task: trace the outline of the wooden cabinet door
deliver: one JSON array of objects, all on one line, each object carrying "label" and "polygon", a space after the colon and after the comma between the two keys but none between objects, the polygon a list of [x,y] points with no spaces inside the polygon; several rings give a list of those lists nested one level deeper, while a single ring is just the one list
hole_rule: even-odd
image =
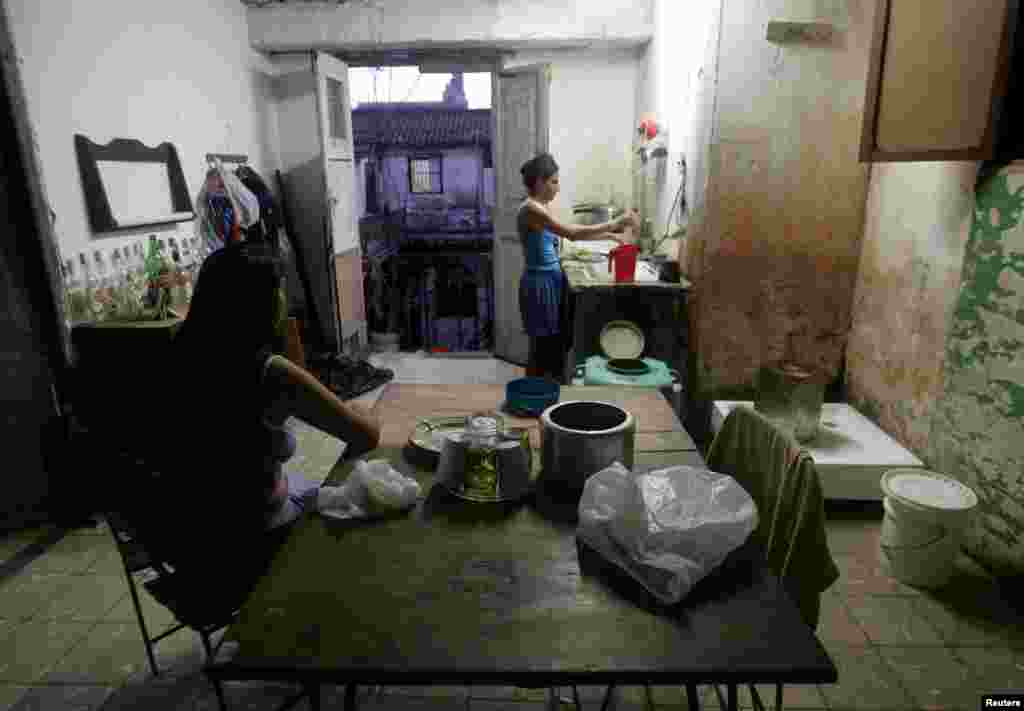
[{"label": "wooden cabinet door", "polygon": [[996,120],[1006,87],[1013,28],[1016,24],[1017,0],[879,0],[869,73],[861,151],[862,162],[950,160],[983,160],[993,156]]}]

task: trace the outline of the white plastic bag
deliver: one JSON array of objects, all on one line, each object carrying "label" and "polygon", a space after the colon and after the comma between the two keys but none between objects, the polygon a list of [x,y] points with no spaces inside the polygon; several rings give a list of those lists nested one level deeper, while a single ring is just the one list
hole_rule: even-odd
[{"label": "white plastic bag", "polygon": [[383,515],[407,509],[415,504],[420,494],[420,485],[414,479],[404,476],[393,468],[386,460],[357,461],[352,473],[341,487],[320,487],[317,497],[317,510],[328,517],[341,519],[360,518]]},{"label": "white plastic bag", "polygon": [[674,604],[683,599],[697,583],[721,564],[730,553],[744,543],[757,526],[758,514],[754,500],[733,478],[713,471],[687,466],[676,466],[635,475],[616,462],[587,479],[579,506],[578,538],[622,569],[665,604]]},{"label": "white plastic bag", "polygon": [[[210,208],[207,199],[210,194],[226,196],[230,202],[235,213],[235,218],[241,228],[246,229],[257,223],[260,218],[258,198],[248,189],[234,173],[219,166],[209,171],[198,193],[195,202],[195,234],[206,243],[211,252],[224,247],[224,240],[218,236],[211,222]],[[217,184],[216,178],[212,175],[220,178],[220,183],[223,187],[212,192],[211,184]]]}]

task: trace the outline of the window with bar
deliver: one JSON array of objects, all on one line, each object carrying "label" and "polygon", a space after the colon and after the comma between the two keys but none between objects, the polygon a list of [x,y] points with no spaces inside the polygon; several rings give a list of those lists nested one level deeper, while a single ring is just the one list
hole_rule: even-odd
[{"label": "window with bar", "polygon": [[409,158],[410,192],[414,194],[437,194],[443,192],[442,177],[442,160],[440,156]]}]

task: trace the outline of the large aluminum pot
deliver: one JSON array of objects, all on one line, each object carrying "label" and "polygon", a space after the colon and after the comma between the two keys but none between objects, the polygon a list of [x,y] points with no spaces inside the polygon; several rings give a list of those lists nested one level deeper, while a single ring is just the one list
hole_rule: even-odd
[{"label": "large aluminum pot", "polygon": [[610,221],[616,218],[623,213],[621,209],[613,205],[604,203],[577,203],[572,208],[574,221],[576,224],[589,225],[598,224]]},{"label": "large aluminum pot", "polygon": [[547,408],[541,415],[540,421],[542,470],[541,477],[545,487],[580,493],[587,478],[617,461],[629,468],[633,468],[636,422],[632,414],[617,405],[598,401],[566,401]]}]

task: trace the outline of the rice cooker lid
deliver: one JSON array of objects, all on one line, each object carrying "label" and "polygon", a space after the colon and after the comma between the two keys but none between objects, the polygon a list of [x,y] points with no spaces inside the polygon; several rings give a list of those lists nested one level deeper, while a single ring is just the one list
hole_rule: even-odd
[{"label": "rice cooker lid", "polygon": [[887,472],[882,478],[881,484],[884,492],[888,495],[911,504],[937,510],[954,511],[964,511],[974,508],[978,502],[977,495],[971,488],[948,476],[921,469],[895,469]]},{"label": "rice cooker lid", "polygon": [[639,359],[643,352],[645,344],[645,338],[641,329],[635,324],[629,321],[619,320],[610,322],[604,326],[601,332],[599,341],[604,354],[609,360],[624,359]]}]

